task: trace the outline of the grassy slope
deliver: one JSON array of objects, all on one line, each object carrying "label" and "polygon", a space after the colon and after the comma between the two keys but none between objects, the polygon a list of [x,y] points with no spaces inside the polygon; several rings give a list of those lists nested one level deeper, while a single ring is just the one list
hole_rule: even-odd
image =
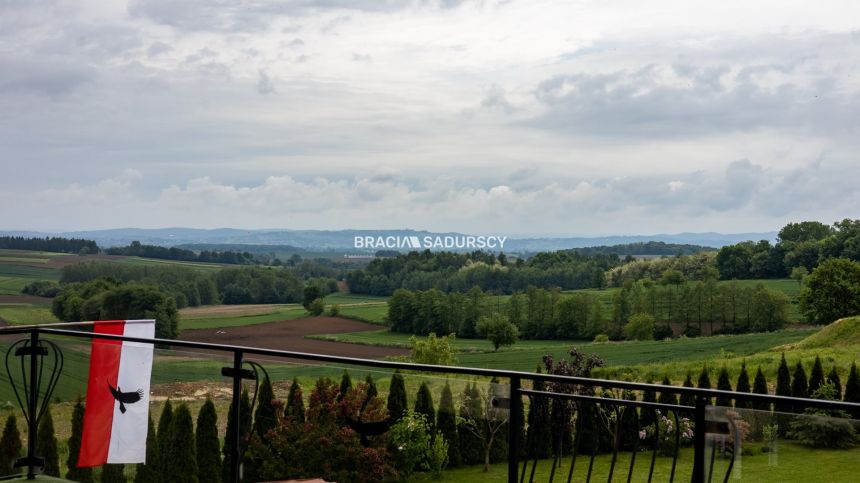
[{"label": "grassy slope", "polygon": [[52,314],[49,306],[37,304],[0,304],[0,318],[14,325],[24,325],[59,322],[59,320]]},{"label": "grassy slope", "polygon": [[860,346],[860,316],[855,316],[838,320],[826,326],[818,332],[797,343],[793,348],[804,349],[824,348],[854,346]]}]

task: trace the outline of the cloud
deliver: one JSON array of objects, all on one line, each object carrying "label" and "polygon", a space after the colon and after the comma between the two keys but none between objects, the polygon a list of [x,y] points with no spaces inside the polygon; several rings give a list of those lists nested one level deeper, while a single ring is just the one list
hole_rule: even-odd
[{"label": "cloud", "polygon": [[260,94],[265,95],[271,94],[275,92],[275,88],[272,80],[264,70],[260,69],[258,72],[257,90]]}]

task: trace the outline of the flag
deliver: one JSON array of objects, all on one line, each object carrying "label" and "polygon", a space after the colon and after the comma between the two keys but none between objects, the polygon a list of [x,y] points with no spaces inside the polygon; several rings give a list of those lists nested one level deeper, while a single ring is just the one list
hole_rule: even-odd
[{"label": "flag", "polygon": [[[78,463],[79,467],[99,466],[108,463],[144,463],[146,453],[150,383],[153,355],[153,344],[93,338],[91,346],[91,353],[81,447]],[[154,338],[155,320],[130,320],[126,321],[96,321],[93,332],[101,334],[121,335],[129,337]]]}]

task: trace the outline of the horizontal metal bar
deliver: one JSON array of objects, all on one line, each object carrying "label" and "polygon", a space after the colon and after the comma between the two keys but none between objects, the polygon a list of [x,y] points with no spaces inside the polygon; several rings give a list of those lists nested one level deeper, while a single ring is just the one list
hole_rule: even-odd
[{"label": "horizontal metal bar", "polygon": [[579,394],[562,393],[543,391],[539,391],[524,389],[520,389],[518,392],[524,395],[530,395],[542,397],[583,401],[606,404],[641,407],[648,408],[690,412],[694,411],[695,407],[662,403],[599,397],[600,396],[591,396]]},{"label": "horizontal metal bar", "polygon": [[0,328],[0,335],[29,333],[34,331],[47,334],[80,338],[114,340],[135,342],[174,347],[179,347],[231,353],[241,351],[247,354],[342,364],[437,373],[456,374],[504,378],[519,377],[525,380],[551,382],[592,387],[627,389],[641,391],[666,392],[679,395],[690,395],[708,398],[722,398],[731,400],[781,404],[787,407],[799,406],[848,411],[850,412],[860,410],[860,403],[812,399],[688,387],[641,383],[634,382],[504,370],[455,366],[443,366],[317,354],[250,347],[167,339],[141,338],[30,326],[31,327],[10,327]]}]

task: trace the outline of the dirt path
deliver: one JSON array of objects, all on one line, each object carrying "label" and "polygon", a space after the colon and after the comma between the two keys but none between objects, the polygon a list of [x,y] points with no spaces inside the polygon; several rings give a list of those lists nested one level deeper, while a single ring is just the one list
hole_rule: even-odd
[{"label": "dirt path", "polygon": [[407,355],[409,350],[398,348],[363,345],[304,338],[307,335],[341,333],[380,330],[380,326],[353,320],[335,317],[310,317],[299,319],[238,327],[231,327],[216,329],[206,329],[186,330],[181,333],[180,339],[194,341],[237,345],[351,357],[376,359],[389,356]]}]

